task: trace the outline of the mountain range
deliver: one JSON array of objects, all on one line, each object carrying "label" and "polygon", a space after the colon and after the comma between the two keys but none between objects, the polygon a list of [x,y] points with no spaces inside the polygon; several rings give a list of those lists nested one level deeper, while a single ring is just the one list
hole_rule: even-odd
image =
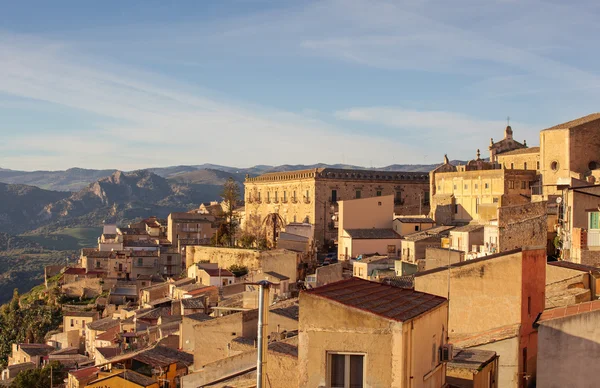
[{"label": "mountain range", "polygon": [[[144,169],[166,179],[182,182],[205,184],[221,184],[231,175],[243,181],[246,174],[254,176],[270,172],[288,171],[317,168],[368,169],[361,166],[338,164],[331,165],[320,163],[309,165],[281,165],[277,166],[259,165],[247,168],[240,168],[210,164],[206,164],[190,166],[175,166]],[[100,179],[108,177],[118,171],[109,169],[101,170],[74,168],[62,171],[23,171],[4,169],[0,168],[0,182],[12,184],[22,184],[34,186],[47,190],[76,192],[95,182]],[[385,171],[403,171],[426,172],[431,171],[437,165],[407,164],[395,164],[375,169]],[[453,161],[454,163],[466,163],[462,161]]]}]

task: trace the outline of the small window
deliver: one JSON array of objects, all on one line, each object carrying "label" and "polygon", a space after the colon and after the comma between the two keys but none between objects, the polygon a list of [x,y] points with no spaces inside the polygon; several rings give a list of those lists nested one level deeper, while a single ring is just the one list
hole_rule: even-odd
[{"label": "small window", "polygon": [[275,200],[277,203],[278,199],[278,191],[275,191],[274,195],[275,193]]},{"label": "small window", "polygon": [[257,198],[260,202],[261,198],[261,192],[258,192],[257,194]]},{"label": "small window", "polygon": [[429,206],[430,204],[430,193],[429,191],[425,191],[423,195],[423,205],[425,206]]},{"label": "small window", "polygon": [[143,258],[139,257],[141,258],[138,258],[138,266],[143,266]]},{"label": "small window", "polygon": [[362,198],[361,197],[361,190],[356,190],[355,194],[355,198],[358,199]]},{"label": "small window", "polygon": [[508,182],[509,184],[509,189],[514,189],[514,180],[513,182],[512,180]]},{"label": "small window", "polygon": [[283,201],[286,202],[287,200],[287,193],[285,190],[283,193]]},{"label": "small window", "polygon": [[419,225],[415,225],[414,228],[415,231],[419,231]]},{"label": "small window", "polygon": [[295,214],[293,217],[293,222],[296,223],[297,221],[297,217]]},{"label": "small window", "polygon": [[382,202],[378,202],[378,206],[382,206]]},{"label": "small window", "polygon": [[493,198],[493,203],[498,203],[499,201],[500,200],[496,197],[497,198]]},{"label": "small window", "polygon": [[528,302],[527,300],[528,304],[527,306],[528,310],[528,314],[530,317],[531,313],[531,296],[528,296]]},{"label": "small window", "polygon": [[382,191],[378,190],[377,192],[376,190],[376,196],[382,196]]},{"label": "small window", "polygon": [[171,262],[172,260],[172,256],[168,255],[170,256],[167,256],[167,262]]},{"label": "small window", "polygon": [[589,215],[589,229],[600,229],[600,212],[590,212]]},{"label": "small window", "polygon": [[467,188],[468,190],[468,186],[466,183],[464,186],[465,191]]},{"label": "small window", "polygon": [[527,188],[527,182],[525,181],[521,181],[521,189],[523,189],[523,190]]},{"label": "small window", "polygon": [[556,172],[557,171],[559,170],[559,165],[558,161],[553,161],[550,166],[552,170]]},{"label": "small window", "polygon": [[477,189],[478,189],[478,184],[474,184],[474,188]]},{"label": "small window", "polygon": [[514,169],[514,163],[511,163],[510,165],[510,169]]},{"label": "small window", "polygon": [[332,388],[364,388],[364,355],[348,354],[330,354],[328,362],[329,380],[328,386]]},{"label": "small window", "polygon": [[331,190],[331,201],[333,202],[337,202],[337,190]]},{"label": "small window", "polygon": [[453,185],[453,189],[456,190],[457,189],[457,185]]},{"label": "small window", "polygon": [[146,282],[141,282],[142,287],[145,287],[146,286]]},{"label": "small window", "polygon": [[267,201],[270,201],[270,192],[267,192]]},{"label": "small window", "polygon": [[453,205],[454,209],[453,210],[454,214],[458,214],[458,205],[456,204]]},{"label": "small window", "polygon": [[524,170],[527,170],[527,164],[528,163],[524,162]]},{"label": "small window", "polygon": [[489,188],[489,183],[485,183],[484,188],[487,189]]},{"label": "small window", "polygon": [[438,185],[437,187],[438,191],[441,191],[441,185]]},{"label": "small window", "polygon": [[74,327],[74,319],[70,319],[70,326],[73,327]]},{"label": "small window", "polygon": [[540,168],[540,163],[538,160],[536,163],[536,169],[539,170]]},{"label": "small window", "polygon": [[292,196],[294,201],[296,201],[297,197],[296,195],[296,191],[293,191],[293,196]]}]

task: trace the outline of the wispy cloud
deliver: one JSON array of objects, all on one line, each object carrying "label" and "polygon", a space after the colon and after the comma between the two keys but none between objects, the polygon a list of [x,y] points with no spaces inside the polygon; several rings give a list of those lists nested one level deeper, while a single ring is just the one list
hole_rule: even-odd
[{"label": "wispy cloud", "polygon": [[[137,72],[132,68],[96,62],[91,58],[82,56],[63,45],[19,38],[19,45],[13,44],[13,36],[0,35],[0,92],[86,111],[110,121],[90,124],[79,135],[67,137],[60,134],[42,134],[36,137],[4,130],[1,149],[26,148],[39,151],[60,150],[62,161],[54,166],[64,168],[83,163],[87,166],[129,168],[136,168],[177,163],[194,164],[206,162],[245,165],[264,163],[307,163],[319,161],[338,162],[345,153],[349,163],[366,164],[374,157],[350,155],[378,155],[380,164],[391,163],[397,158],[388,144],[394,144],[394,149],[402,149],[403,145],[396,139],[385,139],[359,134],[344,134],[341,129],[313,118],[252,105],[218,100],[170,79],[149,73]],[[0,165],[16,163],[15,156],[0,156]],[[25,159],[20,161],[21,169],[30,167]],[[406,148],[407,159],[414,153]],[[48,162],[57,163],[55,155]]]}]

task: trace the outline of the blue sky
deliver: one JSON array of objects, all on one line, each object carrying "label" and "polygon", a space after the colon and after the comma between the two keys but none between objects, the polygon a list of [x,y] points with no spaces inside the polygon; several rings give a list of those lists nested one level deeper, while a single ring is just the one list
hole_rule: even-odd
[{"label": "blue sky", "polygon": [[508,115],[516,138],[537,146],[541,129],[597,111],[600,82],[599,68],[600,4],[594,1],[442,0],[372,1],[353,0],[297,1],[239,0],[169,1],[0,1],[0,169],[65,169],[71,167],[131,169],[182,164],[213,163],[245,167],[257,164],[343,163],[377,167],[397,163],[439,163],[445,153],[456,159],[472,158],[479,147],[484,155],[491,137],[501,139]]}]

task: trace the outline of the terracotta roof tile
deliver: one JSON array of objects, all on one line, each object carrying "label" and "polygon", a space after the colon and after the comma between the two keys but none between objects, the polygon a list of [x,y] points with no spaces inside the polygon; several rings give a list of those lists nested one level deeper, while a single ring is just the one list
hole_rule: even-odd
[{"label": "terracotta roof tile", "polygon": [[540,316],[537,321],[538,324],[551,320],[559,318],[563,318],[575,315],[582,314],[589,312],[600,310],[600,300],[593,300],[595,301],[586,302],[573,305],[566,306],[544,311]]},{"label": "terracotta roof tile", "polygon": [[447,299],[438,296],[415,291],[411,289],[405,289],[368,281],[358,278],[351,278],[302,292],[321,297],[392,320],[403,322],[414,318],[443,304]]}]

